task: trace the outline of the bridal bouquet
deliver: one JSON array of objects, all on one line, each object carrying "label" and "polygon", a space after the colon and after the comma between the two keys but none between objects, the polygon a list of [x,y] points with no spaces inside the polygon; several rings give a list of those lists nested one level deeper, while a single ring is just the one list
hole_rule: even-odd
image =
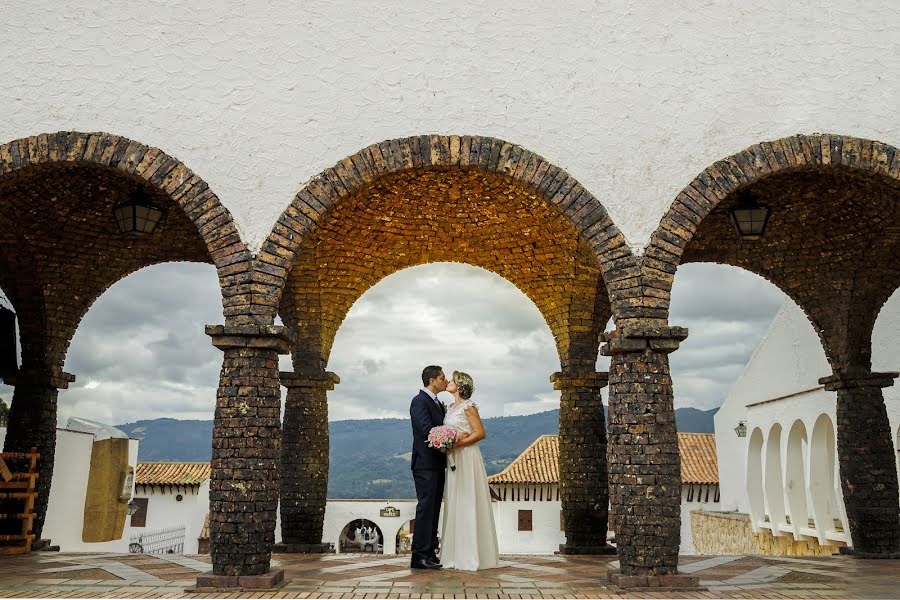
[{"label": "bridal bouquet", "polygon": [[[431,428],[429,433],[427,442],[429,447],[445,453],[452,449],[458,438],[458,433],[455,427],[444,425]],[[448,456],[448,464],[451,469],[455,471],[456,467],[453,463],[452,457]]]}]

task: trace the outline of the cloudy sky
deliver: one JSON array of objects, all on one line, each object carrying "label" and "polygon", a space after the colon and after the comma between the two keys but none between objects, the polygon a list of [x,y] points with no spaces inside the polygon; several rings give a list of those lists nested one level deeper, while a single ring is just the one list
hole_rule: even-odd
[{"label": "cloudy sky", "polygon": [[[485,416],[527,414],[559,407],[548,377],[560,367],[549,328],[534,305],[510,283],[484,270],[460,264],[440,263],[407,269],[384,280],[359,298],[338,333],[329,366],[342,380],[329,395],[329,415],[332,420],[407,416],[409,400],[418,388],[421,369],[428,362],[469,372],[476,379],[476,397]],[[204,324],[223,323],[215,273],[210,265],[178,263],[146,268],[117,283],[100,298],[85,317],[72,342],[65,370],[77,375],[77,381],[59,395],[60,424],[73,415],[116,425],[150,418],[212,419],[221,355],[203,333]],[[690,336],[672,356],[676,407],[712,408],[720,405],[769,326],[784,296],[761,278],[735,268],[713,265],[686,265],[680,269],[673,294],[671,323],[690,327]],[[12,389],[0,385],[0,396],[9,402]],[[597,367],[604,368],[608,362],[601,358]],[[281,367],[290,368],[286,357]]]}]

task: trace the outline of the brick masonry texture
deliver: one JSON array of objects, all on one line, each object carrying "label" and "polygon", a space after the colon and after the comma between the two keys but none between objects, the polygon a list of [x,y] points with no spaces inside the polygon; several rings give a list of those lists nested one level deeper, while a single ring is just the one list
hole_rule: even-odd
[{"label": "brick masonry texture", "polygon": [[[615,531],[622,576],[655,576],[676,574],[680,540],[680,459],[674,413],[672,385],[667,353],[653,349],[647,339],[638,338],[629,340],[633,345],[607,345],[603,352],[611,354],[610,377],[609,441],[608,452],[610,500],[612,527]],[[639,351],[633,346],[644,346]]]},{"label": "brick masonry texture", "polygon": [[565,554],[582,554],[595,553],[597,548],[606,546],[604,536],[608,522],[607,434],[601,392],[607,384],[608,374],[590,371],[581,373],[556,373],[552,378],[555,389],[561,390],[559,442],[559,469],[560,495],[566,539],[566,543],[559,548]]},{"label": "brick masonry texture", "polygon": [[[607,250],[622,252],[623,240],[596,199],[562,171],[520,147],[489,138],[426,136],[383,142],[346,159],[311,182],[283,214],[263,250],[270,255],[293,253],[293,261],[279,310],[285,325],[296,333],[292,356],[297,377],[324,370],[335,335],[352,304],[378,281],[402,269],[431,262],[464,262],[496,273],[513,283],[537,305],[553,333],[563,369],[593,373],[601,331],[612,314],[601,273]],[[564,404],[577,409],[560,415],[564,439],[574,438],[567,444],[563,469],[572,474],[566,521],[584,540],[605,523],[607,499],[605,441],[599,386],[563,390]],[[327,436],[316,424],[328,418],[324,391],[289,390],[284,436],[297,436],[307,447],[289,460],[315,466],[305,471],[295,467],[281,486],[292,497],[281,516],[312,527],[303,535],[291,524],[292,536],[304,535],[309,544],[319,541],[327,480]],[[312,450],[317,441],[326,445]]]},{"label": "brick masonry texture", "polygon": [[322,543],[329,469],[329,442],[327,393],[339,379],[331,373],[322,373],[303,375],[288,372],[281,374],[281,384],[287,388],[282,431],[280,494],[281,529],[282,541],[286,548],[318,545]]},{"label": "brick masonry texture", "polygon": [[[677,265],[688,262],[716,262],[738,266],[766,278],[793,299],[804,311],[820,337],[836,381],[867,379],[871,373],[871,335],[879,310],[900,284],[900,151],[886,144],[846,136],[818,134],[802,135],[757,144],[706,169],[680,193],[654,235],[641,261],[641,277],[652,283],[652,294],[662,302],[654,308],[654,317],[667,317],[668,296]],[[858,516],[851,525],[855,550],[885,554],[900,552],[900,510],[890,428],[879,386],[858,386],[834,387],[838,392],[838,451],[842,484],[847,511]],[[740,241],[728,220],[728,210],[734,205],[738,191],[748,191],[772,210],[764,238],[756,241]]]},{"label": "brick masonry texture", "polygon": [[[74,378],[62,372],[66,351],[77,326],[93,302],[112,284],[144,266],[169,261],[213,262],[218,268],[223,288],[229,283],[223,275],[249,256],[228,213],[205,183],[176,159],[158,150],[118,136],[101,133],[62,132],[25,138],[0,146],[0,279],[0,285],[16,309],[22,350],[20,374],[6,382],[17,385],[12,402],[9,432],[4,445],[6,451],[23,451],[36,444],[42,456],[36,527],[38,536],[45,516],[54,459],[57,391]],[[139,190],[165,211],[154,234],[139,237],[120,235],[113,217],[113,208]]]},{"label": "brick masonry texture", "polygon": [[[508,279],[537,305],[554,335],[563,376],[574,384],[562,385],[560,462],[568,524],[574,541],[586,522],[602,520],[606,472],[623,577],[658,578],[676,573],[679,526],[679,465],[668,357],[688,332],[668,324],[670,294],[677,266],[688,261],[728,263],[758,273],[782,289],[801,306],[820,335],[833,371],[825,384],[838,391],[838,447],[842,484],[857,550],[879,554],[894,554],[900,541],[900,511],[889,429],[880,389],[896,374],[871,374],[871,332],[879,309],[900,283],[898,207],[900,203],[900,152],[885,144],[837,135],[800,135],[753,146],[706,169],[678,195],[642,256],[634,255],[598,200],[564,171],[520,146],[488,137],[428,135],[392,140],[369,146],[312,179],[283,212],[256,256],[249,254],[229,214],[201,178],[160,150],[106,133],[61,132],[20,139],[0,147],[0,285],[17,309],[22,347],[21,371],[9,380],[16,385],[6,450],[23,450],[35,443],[45,457],[41,507],[44,511],[53,458],[57,392],[73,379],[62,371],[69,341],[88,307],[114,282],[145,266],[176,259],[214,263],[222,291],[224,324],[206,328],[224,354],[214,428],[210,518],[211,551],[216,576],[257,575],[268,571],[279,487],[287,500],[285,534],[316,544],[327,482],[326,387],[289,386],[284,429],[284,443],[304,450],[282,457],[279,381],[324,378],[333,339],[350,306],[371,286],[400,269],[430,262],[455,261],[482,267]],[[140,189],[165,212],[157,230],[147,237],[120,236],[111,209]],[[764,239],[741,242],[726,219],[738,191],[749,190],[773,211]],[[594,372],[600,334],[613,314],[617,329],[602,335],[611,356],[609,440],[604,440],[598,381],[576,381]],[[277,355],[292,353],[294,374],[278,374]],[[280,480],[282,458],[292,471]],[[286,328],[272,325],[279,312]]]},{"label": "brick masonry texture", "polygon": [[278,496],[280,441],[280,382],[278,368],[278,349],[263,347],[271,338],[261,336],[244,338],[248,346],[239,346],[233,340],[222,343],[213,336],[214,343],[224,351],[213,430],[210,491],[210,548],[214,575],[260,575],[268,572],[275,527]]}]

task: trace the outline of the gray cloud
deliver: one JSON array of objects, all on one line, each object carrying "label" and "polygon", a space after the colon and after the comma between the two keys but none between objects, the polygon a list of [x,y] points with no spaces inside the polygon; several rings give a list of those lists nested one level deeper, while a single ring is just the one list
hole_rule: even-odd
[{"label": "gray cloud", "polygon": [[[341,376],[341,383],[329,395],[329,417],[335,419],[407,416],[409,400],[419,387],[422,367],[432,363],[469,372],[476,379],[476,398],[485,416],[531,413],[558,407],[559,398],[548,379],[560,367],[550,330],[534,304],[509,282],[486,271],[462,264],[442,263],[406,269],[377,284],[355,303],[337,334],[328,368]],[[212,419],[221,357],[202,330],[205,324],[222,322],[220,296],[212,266],[178,263],[145,268],[113,286],[88,312],[73,340],[65,367],[79,379],[59,396],[60,421],[75,415],[113,423],[160,417]],[[763,336],[784,297],[776,288],[758,277],[735,268],[694,263],[680,268],[673,293],[671,323],[690,327],[690,336],[671,357],[677,406],[715,407],[721,403]],[[597,369],[606,369],[609,359],[600,356]],[[2,387],[0,395],[9,400],[12,388]],[[290,369],[289,357],[281,357],[282,368]]]}]

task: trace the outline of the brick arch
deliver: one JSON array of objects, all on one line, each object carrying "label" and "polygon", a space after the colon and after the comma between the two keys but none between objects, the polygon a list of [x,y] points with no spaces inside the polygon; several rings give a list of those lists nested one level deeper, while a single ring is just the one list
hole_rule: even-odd
[{"label": "brick arch", "polygon": [[0,146],[0,181],[25,174],[30,170],[56,166],[87,165],[105,169],[129,179],[140,182],[164,196],[178,206],[194,225],[208,252],[209,260],[217,269],[221,287],[224,291],[235,285],[232,275],[244,269],[234,266],[249,261],[251,256],[240,236],[231,215],[205,181],[177,159],[158,149],[118,135],[100,132],[63,131],[17,139]]},{"label": "brick arch", "polygon": [[[815,246],[836,261],[845,260],[848,253],[871,249],[867,256],[890,256],[896,246],[896,229],[877,210],[890,210],[900,196],[900,154],[895,147],[881,142],[834,134],[815,134],[794,136],[757,144],[715,163],[703,171],[679,193],[655,232],[641,261],[643,274],[656,280],[657,295],[663,297],[666,311],[676,266],[685,262],[724,262],[752,271],[779,287],[803,309],[822,338],[830,362],[835,366],[847,359],[846,355],[864,351],[844,346],[823,336],[823,331],[835,329],[824,308],[816,306],[812,286],[796,273],[785,275],[791,258],[779,256],[767,261],[758,261],[758,256],[780,244],[786,249],[790,240],[777,237],[785,227],[797,227],[800,219],[808,219],[807,229],[821,228],[822,238],[814,241],[806,233],[802,243]],[[778,205],[774,207],[766,236],[758,241],[739,242],[733,230],[728,234],[734,240],[729,250],[713,248],[711,232],[724,237],[728,209],[735,200],[735,192],[751,189],[766,204],[768,198],[792,196],[791,221],[774,222],[780,217]],[[859,333],[850,335],[856,340],[867,338],[878,312],[900,281],[900,271],[888,266],[889,274],[874,283],[864,268],[849,276],[854,283],[855,298],[847,298],[856,308]],[[835,210],[849,210],[858,219],[826,223],[818,220],[817,211],[825,211],[830,207]],[[851,341],[851,345],[864,346],[866,341]]]},{"label": "brick arch", "polygon": [[[62,371],[70,340],[83,316],[96,299],[115,282],[145,266],[176,260],[213,263],[217,270],[226,318],[245,318],[252,311],[235,291],[239,278],[252,269],[250,254],[241,240],[230,214],[204,181],[181,162],[158,149],[109,133],[58,132],[19,139],[0,146],[0,249],[0,284],[17,310],[22,351],[20,370],[3,378],[15,387],[10,412],[10,425],[4,444],[6,451],[20,451],[36,446],[42,454],[36,509],[35,532],[39,538],[46,512],[54,461],[58,389],[65,388],[74,377]],[[148,236],[122,236],[117,229],[112,208],[139,190],[165,210],[157,229]]]},{"label": "brick arch", "polygon": [[596,257],[605,279],[614,275],[615,270],[629,265],[634,258],[623,236],[600,202],[569,174],[530,150],[500,139],[478,136],[423,135],[384,141],[367,147],[312,178],[295,197],[280,217],[265,241],[257,258],[260,269],[273,277],[269,299],[272,317],[278,307],[284,282],[305,242],[328,214],[343,202],[384,177],[405,173],[420,173],[430,171],[478,171],[506,178],[541,198],[572,225]]}]

